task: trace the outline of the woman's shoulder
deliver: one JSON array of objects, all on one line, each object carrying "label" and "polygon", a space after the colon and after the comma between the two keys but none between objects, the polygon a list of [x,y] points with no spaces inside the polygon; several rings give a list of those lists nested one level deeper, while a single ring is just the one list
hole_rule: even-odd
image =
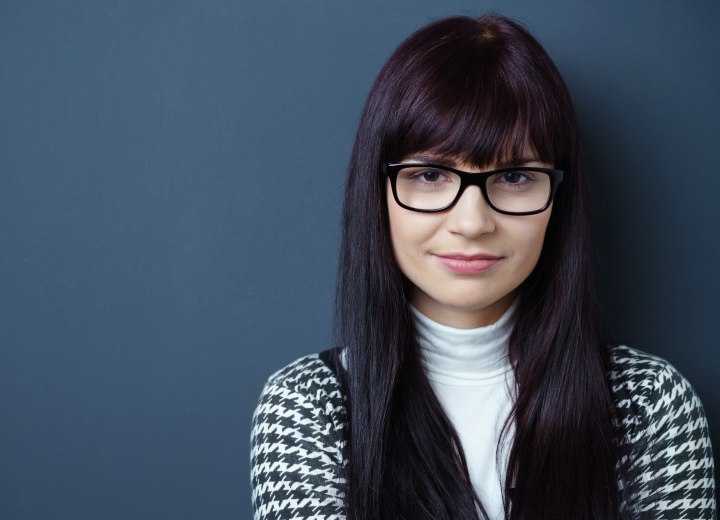
[{"label": "woman's shoulder", "polygon": [[339,382],[335,373],[330,367],[325,358],[325,352],[306,355],[298,358],[270,375],[267,381],[266,385],[273,385],[305,391],[309,389],[318,387],[323,388],[334,389],[339,388]]},{"label": "woman's shoulder", "polygon": [[[700,400],[690,383],[673,365],[664,359],[627,346],[615,346],[610,349],[609,379],[614,401],[620,436],[619,445],[621,452],[619,463],[629,508],[653,518],[671,518],[667,515],[670,511],[673,518],[715,518],[713,463],[707,420]],[[668,509],[666,504],[676,504],[675,508]]]},{"label": "woman's shoulder", "polygon": [[332,362],[334,353],[333,349],[306,355],[298,358],[270,375],[265,386],[274,386],[292,389],[304,394],[322,392],[336,393],[341,391],[341,386]]},{"label": "woman's shoulder", "polygon": [[686,378],[669,362],[661,357],[624,345],[610,347],[610,365],[609,378],[613,392],[628,397],[632,396],[635,401],[655,395],[673,396],[690,393],[694,394],[692,387]]},{"label": "woman's shoulder", "polygon": [[344,429],[347,419],[346,400],[339,382],[330,366],[324,361],[322,353],[307,355],[299,358],[272,374],[265,383],[253,415],[252,442],[254,447],[263,447],[260,451],[266,454],[274,450],[278,445],[304,443],[313,448],[309,451],[330,453],[329,457],[337,463],[342,460],[340,449],[344,443]]},{"label": "woman's shoulder", "polygon": [[609,347],[611,367],[611,380],[619,382],[625,382],[632,379],[640,378],[661,372],[676,371],[668,361],[663,358],[626,345],[617,345]]},{"label": "woman's shoulder", "polygon": [[624,423],[633,422],[644,417],[648,421],[655,416],[682,415],[698,409],[702,412],[702,405],[694,389],[687,379],[668,361],[658,356],[646,353],[640,350],[626,346],[613,346],[610,351],[610,361],[609,380],[619,417]]},{"label": "woman's shoulder", "polygon": [[336,420],[343,420],[345,413],[345,396],[337,376],[328,359],[328,350],[324,352],[306,355],[297,359],[270,375],[262,390],[257,411],[264,407],[276,410],[280,408],[288,410],[302,410],[303,414],[332,416]]}]

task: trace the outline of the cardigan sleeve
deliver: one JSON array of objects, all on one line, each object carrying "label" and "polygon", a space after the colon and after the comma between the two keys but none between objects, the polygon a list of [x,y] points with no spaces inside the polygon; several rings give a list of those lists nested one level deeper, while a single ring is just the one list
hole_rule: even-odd
[{"label": "cardigan sleeve", "polygon": [[624,422],[628,428],[625,441],[625,455],[623,459],[626,493],[632,518],[662,520],[681,519],[712,520],[717,518],[714,494],[714,467],[708,425],[701,402],[689,382],[671,365],[662,359],[644,355],[645,359],[630,368],[632,382],[628,386],[627,415]]},{"label": "cardigan sleeve", "polygon": [[342,476],[344,442],[342,433],[344,408],[339,393],[333,388],[334,375],[315,357],[311,356],[302,359],[272,376],[263,389],[253,419],[251,439],[251,477],[254,520],[308,519],[319,520],[340,520],[345,518],[343,496],[344,480]]}]

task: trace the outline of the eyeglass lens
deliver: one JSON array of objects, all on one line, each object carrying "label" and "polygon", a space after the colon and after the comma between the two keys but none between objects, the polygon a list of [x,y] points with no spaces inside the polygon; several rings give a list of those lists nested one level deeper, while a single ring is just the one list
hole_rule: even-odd
[{"label": "eyeglass lens", "polygon": [[[431,210],[445,208],[455,199],[461,186],[461,178],[456,173],[434,167],[419,166],[402,168],[398,173],[396,183],[397,196],[401,203],[412,208],[424,210]],[[514,212],[526,212],[537,211],[546,205],[551,195],[552,182],[549,174],[541,171],[524,170],[522,171],[508,171],[490,176],[486,181],[487,194],[493,206],[503,211]]]}]

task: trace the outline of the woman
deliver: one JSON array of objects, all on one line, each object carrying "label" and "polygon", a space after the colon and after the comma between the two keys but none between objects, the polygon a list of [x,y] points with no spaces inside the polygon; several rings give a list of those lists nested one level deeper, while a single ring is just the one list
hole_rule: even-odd
[{"label": "woman", "polygon": [[412,35],[392,55],[375,81],[360,122],[346,184],[336,317],[339,348],[303,358],[270,377],[255,413],[252,446],[255,518],[446,519],[715,518],[713,463],[703,408],[688,382],[667,362],[627,347],[611,346],[601,329],[592,278],[586,178],[571,99],[558,70],[536,40],[516,23],[497,15],[475,19],[455,17],[435,22]]}]

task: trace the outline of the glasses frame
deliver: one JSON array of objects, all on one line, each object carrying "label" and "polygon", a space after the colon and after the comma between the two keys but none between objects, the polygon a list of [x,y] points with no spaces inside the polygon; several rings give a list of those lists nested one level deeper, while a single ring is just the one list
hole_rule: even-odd
[{"label": "glasses frame", "polygon": [[[475,186],[479,187],[487,204],[495,211],[502,214],[521,216],[538,214],[548,209],[554,198],[558,187],[564,176],[564,170],[524,166],[506,167],[485,172],[467,172],[443,165],[422,162],[424,163],[381,163],[381,172],[390,179],[393,196],[398,205],[408,210],[425,213],[435,213],[447,210],[456,204],[468,186]],[[403,168],[419,166],[437,168],[457,174],[460,178],[460,186],[456,196],[447,206],[437,209],[418,209],[403,204],[399,199],[396,186],[398,173]],[[550,194],[546,203],[541,209],[525,212],[515,212],[503,210],[496,207],[489,198],[487,191],[486,182],[488,178],[499,173],[515,172],[517,171],[535,171],[545,173],[550,176],[551,184]]]}]

